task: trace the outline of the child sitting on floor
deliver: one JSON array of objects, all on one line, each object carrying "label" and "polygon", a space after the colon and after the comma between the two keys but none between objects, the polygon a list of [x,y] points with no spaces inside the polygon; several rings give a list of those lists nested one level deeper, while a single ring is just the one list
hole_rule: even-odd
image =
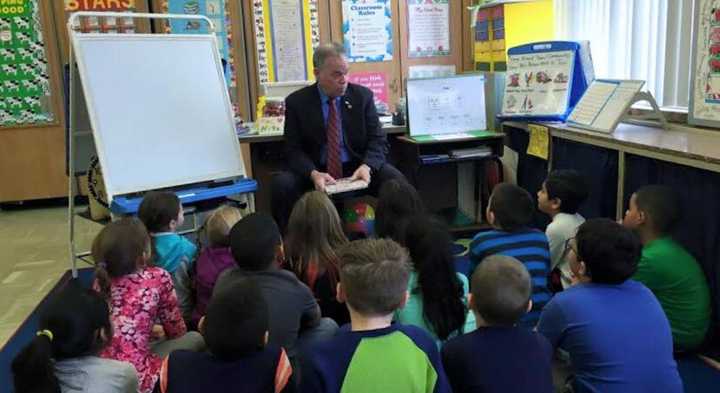
[{"label": "child sitting on floor", "polygon": [[345,306],[336,300],[336,289],[339,273],[336,253],[339,248],[345,245],[348,241],[343,231],[339,216],[335,207],[326,194],[318,191],[310,191],[300,198],[293,208],[289,220],[287,234],[285,243],[290,267],[302,282],[306,284],[313,292],[318,302],[323,316],[333,318],[340,326],[349,322],[349,315]]},{"label": "child sitting on floor", "polygon": [[138,209],[138,216],[149,232],[152,238],[153,264],[168,271],[172,278],[182,316],[186,322],[190,320],[193,307],[190,272],[194,269],[192,265],[198,248],[183,236],[179,235],[176,231],[184,224],[184,214],[182,205],[178,197],[173,192],[165,192],[151,191],[145,195]]},{"label": "child sitting on floor", "polygon": [[411,216],[425,214],[425,209],[424,204],[417,191],[411,184],[404,180],[397,179],[393,179],[382,184],[379,192],[374,229],[376,238],[388,238],[403,244],[402,234],[403,235],[407,221]]},{"label": "child sitting on floor", "polygon": [[285,256],[283,244],[279,229],[271,216],[263,213],[253,213],[243,218],[232,228],[229,236],[231,250],[237,266],[222,273],[218,279],[213,294],[236,281],[251,278],[259,287],[264,296],[268,301],[270,323],[269,328],[269,343],[286,349],[291,360],[295,360],[297,348],[305,343],[334,334],[338,324],[328,318],[321,318],[320,309],[310,289],[297,278],[292,272],[281,269]]},{"label": "child sitting on floor", "polygon": [[527,227],[531,221],[534,210],[532,199],[527,191],[517,186],[507,183],[501,183],[495,187],[490,197],[486,213],[487,221],[493,226],[492,230],[481,232],[476,235],[470,245],[471,273],[486,257],[497,254],[514,257],[524,264],[532,277],[532,290],[531,299],[533,304],[531,311],[522,317],[520,325],[533,328],[539,319],[540,312],[551,296],[547,283],[550,261],[550,256],[547,237],[543,232]]},{"label": "child sitting on floor", "polygon": [[477,319],[477,330],[448,341],[442,351],[443,361],[454,393],[496,393],[506,392],[549,393],[553,392],[551,365],[553,349],[545,337],[536,332],[516,327],[517,322],[532,307],[530,298],[532,283],[526,268],[516,259],[508,256],[494,255],[484,259],[472,275],[472,292],[469,298],[470,306]]},{"label": "child sitting on floor", "polygon": [[221,206],[212,212],[205,221],[202,231],[205,245],[200,252],[195,263],[195,306],[192,313],[192,325],[196,327],[200,319],[204,315],[218,277],[224,271],[235,266],[229,244],[229,231],[242,217],[240,210],[231,206]]},{"label": "child sitting on floor", "polygon": [[414,326],[398,324],[391,324],[394,312],[405,304],[408,298],[407,287],[410,269],[407,252],[394,241],[383,239],[364,239],[349,243],[340,253],[340,282],[338,286],[338,299],[345,301],[350,312],[351,322],[350,329],[342,331],[332,338],[314,345],[303,356],[301,390],[308,393],[365,392],[430,392],[441,393],[450,391],[435,342],[424,330]]},{"label": "child sitting on floor", "polygon": [[669,320],[675,348],[679,350],[691,350],[697,348],[703,341],[710,325],[711,307],[710,294],[706,277],[696,259],[670,236],[680,217],[680,204],[674,191],[666,186],[652,185],[643,187],[633,194],[623,222],[624,226],[632,229],[638,234],[643,245],[642,254],[634,279],[646,285],[656,296]]},{"label": "child sitting on floor", "polygon": [[259,288],[249,277],[234,282],[214,293],[207,307],[207,315],[202,318],[199,324],[199,328],[207,343],[209,352],[175,351],[168,356],[163,363],[160,385],[162,393],[200,392],[257,393],[271,392],[286,393],[295,391],[295,384],[291,379],[293,372],[288,356],[282,347],[267,345],[269,332],[268,306]]},{"label": "child sitting on floor", "polygon": [[546,227],[546,234],[548,238],[551,257],[551,270],[557,272],[561,288],[557,287],[553,290],[560,290],[570,285],[570,272],[566,262],[562,258],[563,247],[568,238],[574,237],[578,227],[585,221],[584,217],[578,213],[578,209],[588,196],[588,188],[581,174],[574,170],[556,170],[551,172],[543,183],[542,188],[537,192],[539,210],[549,215],[553,221]]},{"label": "child sitting on floor", "polygon": [[408,286],[410,297],[406,305],[395,312],[395,320],[400,323],[418,326],[430,333],[439,343],[457,335],[469,332],[475,329],[475,318],[468,310],[466,302],[469,287],[467,278],[462,274],[455,272],[454,259],[451,248],[453,243],[449,232],[443,222],[426,216],[415,216],[409,220],[404,237],[405,245],[409,252],[412,265]]},{"label": "child sitting on floor", "polygon": [[[95,238],[92,245],[92,254],[97,266],[95,286],[110,304],[113,335],[108,346],[101,353],[102,357],[130,362],[134,365],[138,375],[140,393],[148,393],[153,390],[158,379],[161,362],[161,357],[176,349],[202,350],[205,346],[202,337],[196,332],[188,333],[178,307],[172,280],[168,272],[158,267],[150,266],[150,238],[143,224],[138,219],[127,217],[106,225]],[[161,324],[162,335],[168,339],[151,345],[155,321]]]},{"label": "child sitting on floor", "polygon": [[108,342],[112,330],[108,304],[96,291],[80,288],[79,283],[72,281],[52,297],[48,305],[44,307],[40,313],[39,330],[33,339],[13,360],[12,365],[15,393],[51,392],[64,392],[68,391],[86,393],[100,392],[115,393],[136,393],[138,389],[138,376],[132,364],[115,360],[99,358],[98,354]]}]

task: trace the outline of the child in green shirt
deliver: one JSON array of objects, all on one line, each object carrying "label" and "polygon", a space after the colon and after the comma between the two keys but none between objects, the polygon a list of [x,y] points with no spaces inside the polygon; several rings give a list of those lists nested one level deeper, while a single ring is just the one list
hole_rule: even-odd
[{"label": "child in green shirt", "polygon": [[634,279],[643,283],[654,293],[661,305],[670,323],[675,347],[680,350],[692,350],[703,342],[709,326],[710,318],[710,295],[706,278],[701,268],[692,255],[669,236],[680,216],[680,208],[678,199],[672,189],[664,186],[652,185],[640,188],[632,196],[622,224],[635,230],[643,244],[642,255]]}]

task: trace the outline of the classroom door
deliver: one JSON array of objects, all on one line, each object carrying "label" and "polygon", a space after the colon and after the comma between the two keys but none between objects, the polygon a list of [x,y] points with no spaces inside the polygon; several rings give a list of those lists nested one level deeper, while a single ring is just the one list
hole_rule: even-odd
[{"label": "classroom door", "polygon": [[[392,55],[390,60],[376,61],[359,61],[349,62],[350,81],[354,80],[371,88],[375,92],[376,105],[380,99],[387,105],[387,110],[383,110],[383,106],[378,104],[378,113],[384,112],[389,113],[395,110],[396,105],[402,93],[401,51],[399,42],[400,30],[399,4],[401,0],[390,0],[391,25],[388,30],[392,44]],[[343,23],[343,0],[330,0],[329,9],[329,15],[331,35],[330,39],[335,42],[344,44]],[[365,31],[358,34],[368,34],[367,27],[372,21],[362,21],[350,20],[352,14],[354,19],[360,12],[354,14],[350,12],[345,18],[351,23],[365,24]],[[357,30],[364,29],[360,25]]]}]

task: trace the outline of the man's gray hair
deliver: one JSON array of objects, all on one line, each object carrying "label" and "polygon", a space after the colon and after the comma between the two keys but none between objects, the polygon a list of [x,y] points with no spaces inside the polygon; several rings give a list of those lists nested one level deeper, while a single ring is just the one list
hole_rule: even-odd
[{"label": "man's gray hair", "polygon": [[319,45],[315,50],[313,54],[313,64],[314,68],[319,69],[323,66],[327,58],[338,56],[342,56],[346,53],[343,45],[338,43],[332,42],[334,43]]}]

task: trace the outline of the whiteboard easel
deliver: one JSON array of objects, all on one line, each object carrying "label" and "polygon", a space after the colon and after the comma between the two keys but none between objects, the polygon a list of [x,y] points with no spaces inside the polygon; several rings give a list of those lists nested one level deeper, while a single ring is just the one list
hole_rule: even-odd
[{"label": "whiteboard easel", "polygon": [[[245,174],[241,151],[236,137],[232,107],[222,71],[213,23],[206,16],[107,12],[77,12],[68,21],[70,70],[77,64],[99,158],[102,167],[109,202],[119,195],[222,179],[243,178]],[[91,16],[109,18],[192,19],[209,24],[209,34],[195,35],[144,34],[104,34],[79,32],[79,18]],[[74,165],[74,134],[77,123],[75,107],[70,109],[69,167],[69,218],[71,265],[76,276],[76,257],[84,255],[76,253],[74,241],[74,204],[75,188],[73,183]],[[77,83],[75,72],[70,72],[70,106],[76,105]]]}]

